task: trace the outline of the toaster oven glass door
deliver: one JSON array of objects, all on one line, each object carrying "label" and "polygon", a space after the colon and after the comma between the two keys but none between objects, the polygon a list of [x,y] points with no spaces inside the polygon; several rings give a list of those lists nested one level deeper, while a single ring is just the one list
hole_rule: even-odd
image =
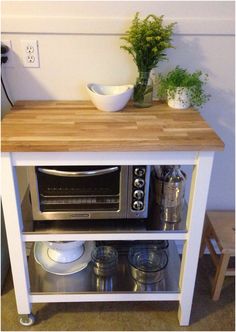
[{"label": "toaster oven glass door", "polygon": [[84,166],[48,167],[38,166],[36,169],[39,202],[41,212],[79,211],[118,211],[120,207],[120,181],[121,167],[117,166]]}]

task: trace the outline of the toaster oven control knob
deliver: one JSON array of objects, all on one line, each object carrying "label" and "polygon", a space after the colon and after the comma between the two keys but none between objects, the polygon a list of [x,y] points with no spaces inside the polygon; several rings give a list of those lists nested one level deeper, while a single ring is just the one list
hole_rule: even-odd
[{"label": "toaster oven control knob", "polygon": [[134,173],[136,176],[140,176],[141,177],[145,175],[145,171],[146,171],[144,167],[137,167],[134,169]]},{"label": "toaster oven control knob", "polygon": [[146,182],[142,179],[138,178],[134,180],[134,187],[139,188],[139,189],[143,187],[145,183]]},{"label": "toaster oven control knob", "polygon": [[143,209],[144,205],[142,201],[134,201],[133,204],[133,208],[134,210],[138,210],[139,211]]},{"label": "toaster oven control knob", "polygon": [[135,190],[133,194],[133,197],[139,200],[143,198],[144,196],[144,192],[141,190]]}]

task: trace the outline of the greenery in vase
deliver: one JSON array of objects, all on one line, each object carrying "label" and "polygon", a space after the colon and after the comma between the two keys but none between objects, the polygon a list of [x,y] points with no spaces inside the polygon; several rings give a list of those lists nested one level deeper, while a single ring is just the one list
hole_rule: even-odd
[{"label": "greenery in vase", "polygon": [[[171,43],[172,39],[171,39],[175,23],[164,26],[163,21],[163,16],[158,17],[154,15],[149,15],[143,20],[139,18],[139,13],[136,13],[131,25],[125,35],[120,38],[127,43],[126,45],[122,45],[121,48],[128,52],[132,56],[134,61],[137,66],[139,73],[149,73],[151,69],[157,66],[157,63],[162,60],[166,59],[166,55],[165,50],[173,47]],[[145,85],[147,85],[148,78],[145,84],[140,85],[140,91],[136,91],[137,98],[142,96],[145,90]]]},{"label": "greenery in vase", "polygon": [[202,71],[198,70],[192,73],[188,72],[188,70],[180,67],[176,66],[177,67],[165,75],[160,74],[158,78],[158,88],[157,95],[162,99],[166,100],[169,98],[175,98],[176,91],[180,89],[187,88],[191,106],[201,107],[205,103],[210,99],[210,95],[204,92],[204,87],[207,82],[208,78],[208,74],[203,74]]}]

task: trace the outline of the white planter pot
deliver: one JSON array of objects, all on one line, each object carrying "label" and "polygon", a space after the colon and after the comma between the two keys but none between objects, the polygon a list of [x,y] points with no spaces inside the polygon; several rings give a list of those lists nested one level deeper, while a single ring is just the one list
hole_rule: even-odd
[{"label": "white planter pot", "polygon": [[167,98],[168,106],[172,107],[170,108],[181,109],[185,109],[190,107],[190,100],[189,91],[187,88],[183,88],[179,87],[181,88],[177,88],[174,98],[167,92]]}]

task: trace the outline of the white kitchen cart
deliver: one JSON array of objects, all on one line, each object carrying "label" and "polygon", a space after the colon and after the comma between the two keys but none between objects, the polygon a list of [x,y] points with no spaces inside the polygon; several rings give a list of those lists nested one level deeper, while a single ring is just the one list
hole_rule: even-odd
[{"label": "white kitchen cart", "polygon": [[[31,313],[31,303],[105,301],[179,301],[178,317],[181,326],[189,324],[205,210],[213,161],[214,151],[223,149],[223,143],[195,110],[171,110],[166,105],[158,104],[148,109],[135,109],[129,106],[121,112],[110,114],[96,110],[89,102],[24,102],[17,102],[12,112],[5,117],[2,124],[2,198],[17,307],[22,325],[31,325],[34,319]],[[80,229],[75,226],[68,230],[58,229],[29,229],[22,215],[16,172],[16,166],[51,165],[99,165],[193,165],[190,196],[187,213],[185,229],[164,231],[158,230],[149,231],[132,228],[104,230]],[[172,241],[170,247],[170,256],[169,269],[175,269],[179,273],[169,273],[165,291],[133,291],[121,288],[117,291],[87,291],[80,287],[67,290],[63,282],[56,286],[54,281],[45,286],[40,289],[41,280],[33,284],[33,280],[45,279],[45,274],[40,276],[40,267],[31,258],[27,261],[25,242],[48,241],[62,241],[83,240],[87,241],[110,240],[164,240],[185,240],[181,264],[179,268],[178,258]],[[172,274],[174,279],[169,278]]]}]

